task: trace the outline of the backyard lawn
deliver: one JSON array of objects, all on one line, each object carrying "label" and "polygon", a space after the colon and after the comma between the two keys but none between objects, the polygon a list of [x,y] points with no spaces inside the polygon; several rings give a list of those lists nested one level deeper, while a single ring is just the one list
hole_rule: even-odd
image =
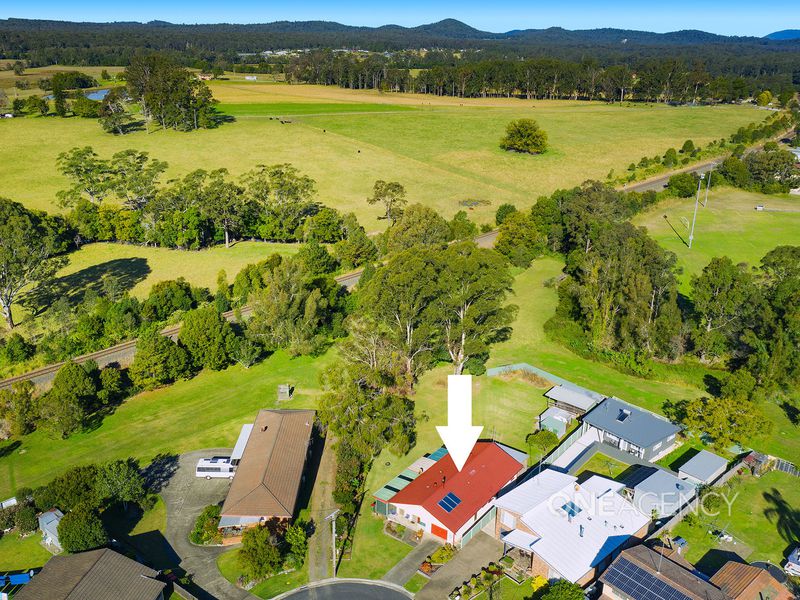
[{"label": "backyard lawn", "polygon": [[41,545],[42,535],[37,532],[21,539],[15,532],[0,536],[0,572],[7,571],[24,570],[43,566],[53,555]]},{"label": "backyard lawn", "polygon": [[576,474],[577,477],[585,473],[587,478],[592,474],[598,475],[615,480],[621,477],[626,470],[630,468],[630,465],[610,457],[598,451],[586,462]]},{"label": "backyard lawn", "polygon": [[[730,515],[724,502],[719,516],[713,517],[698,516],[698,524],[690,526],[684,520],[673,529],[673,535],[682,537],[689,542],[684,556],[706,574],[713,574],[724,562],[737,556],[748,561],[769,561],[776,565],[782,563],[788,553],[798,542],[800,530],[800,488],[797,478],[781,472],[774,471],[757,478],[748,475],[742,477],[740,484],[733,487]],[[718,545],[715,536],[708,532],[723,529],[733,537],[736,544]]]}]

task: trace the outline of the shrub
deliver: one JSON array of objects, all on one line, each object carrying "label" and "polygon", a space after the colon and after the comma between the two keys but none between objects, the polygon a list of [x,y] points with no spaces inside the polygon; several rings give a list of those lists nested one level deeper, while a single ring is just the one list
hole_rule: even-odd
[{"label": "shrub", "polygon": [[15,525],[15,515],[19,507],[17,506],[10,506],[0,510],[0,532],[13,528]]},{"label": "shrub", "polygon": [[102,522],[95,511],[84,507],[80,507],[66,514],[58,524],[58,533],[59,541],[63,549],[71,553],[89,550],[103,546],[107,541],[107,535]]},{"label": "shrub", "polygon": [[210,544],[220,541],[221,535],[218,529],[221,511],[221,507],[217,505],[208,505],[197,518],[193,529],[189,536],[190,542],[200,545]]},{"label": "shrub", "polygon": [[245,574],[252,580],[260,580],[276,572],[282,563],[280,553],[276,546],[272,543],[271,534],[268,528],[259,526],[246,530],[242,539],[242,547],[239,553],[239,562]]},{"label": "shrub", "polygon": [[539,154],[544,152],[547,148],[547,133],[540,129],[536,121],[531,119],[519,119],[509,123],[506,129],[506,134],[500,143],[500,147],[505,150],[513,151],[532,154]]},{"label": "shrub", "polygon": [[668,188],[671,193],[677,197],[686,198],[693,196],[697,189],[697,185],[698,177],[693,173],[680,173],[670,177],[668,184]]},{"label": "shrub", "polygon": [[24,506],[18,509],[14,516],[14,524],[20,534],[29,533],[35,531],[38,527],[38,521],[35,508],[31,506]]},{"label": "shrub", "polygon": [[449,544],[445,544],[445,545],[436,550],[431,556],[431,562],[439,564],[443,564],[446,563],[454,557],[456,553],[456,549],[453,545]]}]

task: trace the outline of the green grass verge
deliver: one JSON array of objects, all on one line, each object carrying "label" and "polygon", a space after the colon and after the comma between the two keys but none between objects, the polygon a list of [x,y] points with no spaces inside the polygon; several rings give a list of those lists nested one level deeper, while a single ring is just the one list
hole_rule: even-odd
[{"label": "green grass verge", "polygon": [[429,579],[419,573],[415,573],[409,581],[405,583],[404,588],[413,594],[417,593],[428,583]]},{"label": "green grass verge", "polygon": [[251,420],[259,409],[277,406],[277,385],[288,382],[296,387],[294,398],[279,405],[285,408],[314,407],[320,393],[318,375],[333,359],[333,351],[317,359],[306,357],[292,359],[281,351],[247,370],[235,365],[222,372],[203,372],[192,380],[179,382],[169,387],[140,394],[126,401],[95,430],[73,435],[68,440],[54,439],[40,430],[16,441],[7,441],[0,445],[0,497],[9,497],[20,486],[40,486],[71,466],[128,457],[138,458],[146,464],[158,453],[180,453],[200,448],[229,447],[234,444],[242,423]]},{"label": "green grass verge", "polygon": [[42,535],[37,532],[21,539],[15,532],[0,536],[0,572],[5,571],[21,570],[40,567],[44,565],[53,555],[41,545]]},{"label": "green grass verge", "polygon": [[773,564],[780,564],[797,542],[796,534],[798,507],[800,507],[800,488],[795,477],[781,472],[770,472],[759,478],[748,476],[744,477],[741,484],[731,491],[738,494],[731,504],[731,514],[723,504],[722,513],[717,517],[699,517],[698,525],[688,526],[684,520],[673,529],[673,535],[680,536],[689,541],[684,556],[706,574],[713,574],[725,561],[736,558],[727,552],[745,552],[735,546],[721,549],[709,530],[724,529],[740,543],[752,549],[752,553],[742,557],[749,562],[770,560]]},{"label": "green grass verge", "polygon": [[[260,598],[268,599],[308,583],[308,572],[307,563],[301,569],[288,573],[271,577],[253,587],[249,592]],[[220,555],[217,559],[217,566],[221,574],[229,581],[235,585],[242,572],[238,562],[239,549],[234,549]]]},{"label": "green grass verge", "polygon": [[[341,561],[337,575],[343,577],[379,579],[412,550],[410,546],[383,533],[384,519],[372,514],[370,506],[372,496],[368,496],[365,500],[358,520],[350,558]],[[372,479],[371,474],[367,481]]]}]

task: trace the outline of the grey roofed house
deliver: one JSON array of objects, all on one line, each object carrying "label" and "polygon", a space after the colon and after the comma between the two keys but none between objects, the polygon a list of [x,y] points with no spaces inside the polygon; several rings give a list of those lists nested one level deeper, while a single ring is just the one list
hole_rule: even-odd
[{"label": "grey roofed house", "polygon": [[702,450],[679,468],[679,475],[680,477],[699,484],[707,484],[711,483],[721,476],[725,471],[727,467],[727,460],[715,454],[705,450]]},{"label": "grey roofed house", "polygon": [[583,417],[584,431],[590,426],[599,431],[601,441],[642,458],[648,460],[662,454],[674,444],[675,437],[681,428],[662,417],[651,412],[634,406],[614,397],[609,397],[604,400]]},{"label": "grey roofed house", "polygon": [[32,580],[14,595],[14,600],[163,600],[166,584],[156,579],[158,572],[145,566],[110,549],[100,549],[71,555],[62,555],[53,557]]},{"label": "grey roofed house", "polygon": [[54,546],[60,550],[61,547],[58,536],[58,525],[64,514],[58,509],[52,509],[41,514],[38,518],[39,528],[42,532],[43,536],[43,541],[48,545]]},{"label": "grey roofed house", "polygon": [[633,505],[645,515],[651,515],[654,511],[658,518],[674,515],[685,504],[692,500],[696,494],[696,484],[682,479],[665,470],[655,468],[652,473],[633,487],[634,492]]},{"label": "grey roofed house", "polygon": [[603,395],[578,386],[557,385],[553,387],[544,394],[548,399],[552,400],[551,404],[559,408],[578,414],[584,414],[604,399]]}]

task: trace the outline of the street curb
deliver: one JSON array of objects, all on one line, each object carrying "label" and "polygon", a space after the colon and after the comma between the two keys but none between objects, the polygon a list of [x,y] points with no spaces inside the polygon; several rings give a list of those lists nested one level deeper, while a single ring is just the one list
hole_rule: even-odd
[{"label": "street curb", "polygon": [[272,598],[272,600],[282,600],[289,597],[298,592],[323,586],[333,583],[360,583],[367,584],[374,586],[384,587],[401,593],[410,598],[414,598],[413,594],[401,586],[384,581],[358,578],[338,578],[328,578],[304,585],[279,595]]}]

